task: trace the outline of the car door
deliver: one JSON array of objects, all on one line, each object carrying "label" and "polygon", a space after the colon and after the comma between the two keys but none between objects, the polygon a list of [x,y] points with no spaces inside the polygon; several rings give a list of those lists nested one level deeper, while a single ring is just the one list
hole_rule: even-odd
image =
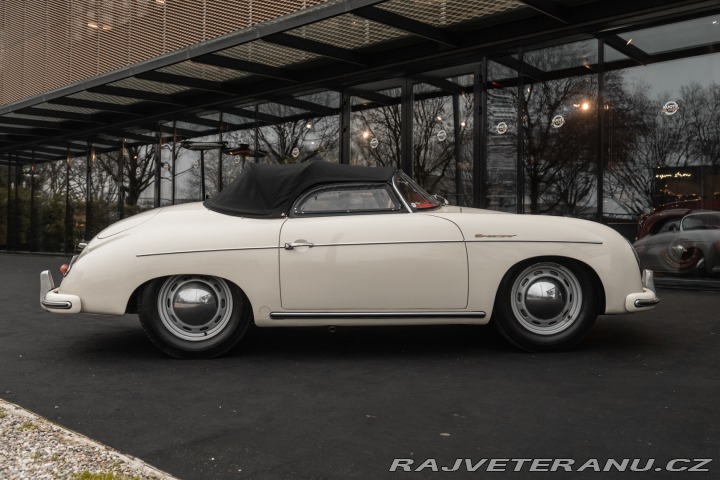
[{"label": "car door", "polygon": [[300,205],[283,225],[280,235],[280,279],[282,307],[286,310],[323,311],[353,310],[378,312],[397,311],[464,309],[467,305],[468,289],[467,254],[462,233],[453,222],[425,213],[406,213],[388,186],[339,186],[326,187],[316,196],[312,193],[300,200]]}]

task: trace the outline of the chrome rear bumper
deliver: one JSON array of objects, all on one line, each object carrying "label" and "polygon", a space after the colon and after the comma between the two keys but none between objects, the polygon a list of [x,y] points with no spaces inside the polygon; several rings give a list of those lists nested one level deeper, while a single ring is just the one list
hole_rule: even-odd
[{"label": "chrome rear bumper", "polygon": [[54,313],[79,313],[81,308],[80,298],[74,295],[60,294],[55,287],[53,277],[48,269],[40,273],[40,305],[45,310]]}]

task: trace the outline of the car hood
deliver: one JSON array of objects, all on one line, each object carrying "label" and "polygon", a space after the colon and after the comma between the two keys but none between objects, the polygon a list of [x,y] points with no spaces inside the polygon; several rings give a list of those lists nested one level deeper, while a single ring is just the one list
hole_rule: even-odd
[{"label": "car hood", "polygon": [[97,236],[98,239],[105,239],[123,232],[140,225],[148,221],[157,215],[162,212],[163,208],[159,208],[143,212],[124,219],[114,223],[100,232]]}]

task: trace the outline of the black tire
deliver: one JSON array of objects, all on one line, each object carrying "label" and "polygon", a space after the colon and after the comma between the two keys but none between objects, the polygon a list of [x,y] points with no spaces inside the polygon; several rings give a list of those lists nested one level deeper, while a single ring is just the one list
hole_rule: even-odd
[{"label": "black tire", "polygon": [[238,287],[220,278],[200,275],[180,275],[153,280],[141,293],[138,304],[138,312],[143,329],[153,344],[166,354],[176,358],[212,358],[217,357],[229,351],[242,339],[252,321],[252,310],[248,299]]},{"label": "black tire", "polygon": [[566,350],[576,345],[586,336],[597,317],[599,309],[597,304],[599,296],[587,271],[576,263],[565,260],[552,259],[527,262],[516,266],[507,273],[501,282],[496,299],[493,323],[501,335],[514,345],[523,350],[537,352]]}]

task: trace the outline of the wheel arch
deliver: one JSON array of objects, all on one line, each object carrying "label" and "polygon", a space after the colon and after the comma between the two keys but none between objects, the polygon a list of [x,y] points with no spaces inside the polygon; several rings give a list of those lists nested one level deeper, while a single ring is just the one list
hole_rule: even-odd
[{"label": "wheel arch", "polygon": [[[138,286],[132,293],[128,299],[125,312],[127,314],[139,314],[139,305],[143,291],[155,281],[168,278],[175,275],[160,275],[147,280]],[[251,300],[243,288],[230,279],[221,276],[213,275],[199,274],[197,275],[210,276],[214,276],[223,280],[233,287],[237,288],[249,306],[249,311],[253,312]],[[189,273],[186,275],[194,275]]]},{"label": "wheel arch", "polygon": [[583,270],[588,276],[592,284],[591,286],[596,293],[596,302],[595,309],[598,315],[605,313],[606,305],[606,295],[604,286],[597,272],[589,265],[585,262],[576,258],[563,256],[553,256],[543,255],[527,258],[519,261],[510,267],[503,276],[501,281],[498,285],[495,295],[495,305],[500,297],[500,291],[508,278],[515,273],[535,263],[548,262],[555,262],[567,266],[574,266]]}]

